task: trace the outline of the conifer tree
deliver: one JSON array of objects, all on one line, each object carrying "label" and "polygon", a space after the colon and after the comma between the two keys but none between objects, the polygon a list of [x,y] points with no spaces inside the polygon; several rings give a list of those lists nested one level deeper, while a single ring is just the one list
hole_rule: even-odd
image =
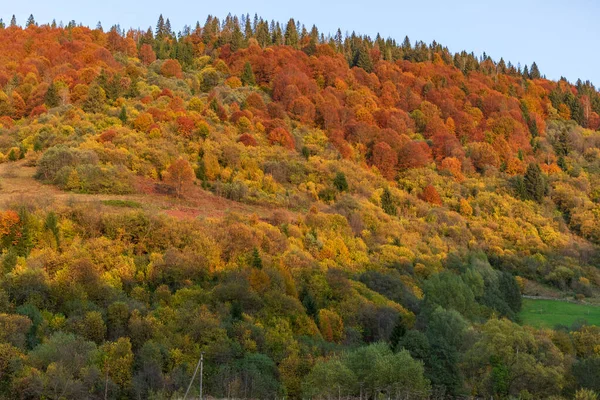
[{"label": "conifer tree", "polygon": [[5,26],[4,22],[2,18],[0,18],[0,29],[4,29],[5,27]]},{"label": "conifer tree", "polygon": [[48,88],[48,89],[45,95],[44,101],[46,105],[50,108],[57,107],[60,103],[60,98],[58,92],[58,91],[54,82],[52,82]]},{"label": "conifer tree", "polygon": [[10,26],[11,27],[16,27],[17,25],[17,23],[15,15],[13,15],[11,19]]},{"label": "conifer tree", "polygon": [[528,198],[537,202],[541,203],[548,190],[548,184],[538,164],[534,163],[530,163],[526,171],[524,178],[524,183]]},{"label": "conifer tree", "polygon": [[254,86],[256,83],[254,74],[250,62],[247,61],[244,66],[244,68],[241,77],[240,76],[243,85],[246,86]]},{"label": "conifer tree", "polygon": [[255,247],[253,250],[250,262],[252,267],[258,269],[262,269],[263,267],[262,259],[259,252],[258,248]]},{"label": "conifer tree", "polygon": [[120,112],[119,117],[123,124],[126,124],[128,119],[127,112],[125,105],[123,105]]},{"label": "conifer tree", "polygon": [[361,46],[355,55],[354,66],[364,69],[368,73],[372,72],[373,68],[373,64],[369,54],[365,46]]},{"label": "conifer tree", "polygon": [[381,207],[385,213],[389,215],[394,216],[397,214],[397,209],[392,197],[391,193],[388,188],[385,188],[381,197]]},{"label": "conifer tree", "polygon": [[288,45],[293,47],[296,48],[298,47],[299,39],[298,31],[295,23],[294,19],[290,19],[287,24],[284,36],[285,41],[284,42],[285,45]]},{"label": "conifer tree", "polygon": [[541,75],[538,67],[536,63],[534,61],[532,65],[531,64],[530,77],[532,79],[540,79],[541,77]]},{"label": "conifer tree", "polygon": [[338,171],[333,181],[333,184],[339,192],[347,191],[348,189],[348,185],[345,174],[344,173],[340,171],[339,173]]},{"label": "conifer tree", "polygon": [[162,14],[160,14],[157,24],[155,32],[156,36],[163,36],[164,34],[165,28],[165,24],[164,19]]}]

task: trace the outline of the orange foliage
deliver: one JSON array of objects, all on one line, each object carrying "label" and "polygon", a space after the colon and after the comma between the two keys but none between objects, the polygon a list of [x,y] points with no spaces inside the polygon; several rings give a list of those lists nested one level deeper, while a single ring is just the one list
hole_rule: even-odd
[{"label": "orange foliage", "polygon": [[168,59],[161,65],[160,72],[163,76],[168,77],[182,78],[183,76],[182,69],[179,61],[172,59]]},{"label": "orange foliage", "polygon": [[289,149],[295,149],[295,144],[294,140],[289,132],[285,128],[279,127],[272,130],[268,135],[268,139],[271,144],[277,144]]},{"label": "orange foliage", "polygon": [[419,197],[422,200],[435,205],[442,205],[442,201],[440,196],[434,186],[430,185],[427,185],[423,190]]}]

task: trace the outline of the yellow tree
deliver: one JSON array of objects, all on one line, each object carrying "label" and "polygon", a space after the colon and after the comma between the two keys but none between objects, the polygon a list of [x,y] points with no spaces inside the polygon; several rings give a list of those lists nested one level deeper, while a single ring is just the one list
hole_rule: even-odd
[{"label": "yellow tree", "polygon": [[195,175],[193,169],[187,160],[186,160],[181,157],[171,164],[164,175],[164,180],[169,184],[175,188],[177,196],[180,197],[184,194],[185,190],[193,183]]}]

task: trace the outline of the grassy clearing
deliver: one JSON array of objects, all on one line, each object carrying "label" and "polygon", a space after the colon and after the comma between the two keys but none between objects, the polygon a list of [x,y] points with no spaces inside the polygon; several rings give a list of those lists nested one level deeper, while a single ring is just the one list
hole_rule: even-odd
[{"label": "grassy clearing", "polygon": [[585,320],[590,324],[600,326],[600,307],[586,304],[578,304],[560,301],[550,300],[545,300],[523,299],[523,306],[520,315],[523,324],[533,326],[539,328],[553,328],[557,325],[563,325],[570,326],[577,321]]},{"label": "grassy clearing", "polygon": [[135,208],[141,208],[142,206],[141,204],[135,201],[129,200],[124,200],[115,199],[111,200],[104,200],[101,202],[105,205],[114,207]]}]

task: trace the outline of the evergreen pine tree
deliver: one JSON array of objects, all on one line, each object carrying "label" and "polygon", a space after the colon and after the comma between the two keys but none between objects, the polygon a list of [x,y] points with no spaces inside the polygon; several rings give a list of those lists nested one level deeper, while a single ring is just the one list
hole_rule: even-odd
[{"label": "evergreen pine tree", "polygon": [[525,65],[525,66],[522,73],[523,77],[527,79],[530,79],[531,77],[529,73],[529,70],[527,65]]},{"label": "evergreen pine tree", "polygon": [[244,86],[254,86],[256,83],[254,74],[250,62],[247,61],[244,66],[244,68],[241,77],[241,81]]},{"label": "evergreen pine tree", "polygon": [[44,227],[52,233],[55,239],[57,247],[58,249],[60,246],[60,233],[58,225],[58,219],[55,213],[51,211],[47,214],[45,222]]},{"label": "evergreen pine tree", "polygon": [[536,63],[534,61],[532,65],[531,64],[530,77],[532,79],[540,79],[541,77],[541,75],[538,67]]},{"label": "evergreen pine tree", "polygon": [[524,183],[528,198],[537,202],[541,203],[548,190],[548,184],[538,164],[534,163],[530,163],[528,167],[524,176]]},{"label": "evergreen pine tree", "polygon": [[401,315],[399,315],[398,319],[390,335],[389,342],[391,350],[395,352],[398,350],[398,346],[400,342],[406,333],[406,328],[403,319]]},{"label": "evergreen pine tree", "polygon": [[263,268],[262,259],[259,252],[258,248],[255,247],[253,250],[250,262],[252,268],[261,269]]},{"label": "evergreen pine tree", "polygon": [[120,112],[119,117],[119,118],[123,124],[126,124],[128,120],[127,111],[125,105],[123,105]]},{"label": "evergreen pine tree", "polygon": [[290,19],[287,24],[284,36],[285,41],[285,45],[288,45],[297,48],[299,43],[299,37],[297,28],[294,19]]},{"label": "evergreen pine tree", "polygon": [[340,171],[341,172],[337,172],[333,182],[334,187],[340,192],[347,191],[348,189],[348,185],[345,174],[344,173]]},{"label": "evergreen pine tree", "polygon": [[60,103],[60,99],[59,95],[58,90],[54,82],[52,82],[48,88],[44,98],[44,102],[49,108],[53,108],[58,106]]},{"label": "evergreen pine tree", "polygon": [[365,70],[366,72],[371,73],[373,69],[373,64],[369,54],[367,50],[363,44],[358,50],[355,56],[354,65]]},{"label": "evergreen pine tree", "polygon": [[161,36],[161,38],[164,34],[165,28],[165,24],[164,19],[162,14],[160,14],[157,24],[155,32],[155,34],[157,37]]},{"label": "evergreen pine tree", "polygon": [[381,197],[381,207],[385,213],[389,215],[394,216],[397,214],[397,208],[392,198],[391,192],[390,192],[388,188],[385,188]]},{"label": "evergreen pine tree", "polygon": [[10,26],[11,27],[16,27],[17,25],[17,23],[15,15],[13,15],[11,19]]},{"label": "evergreen pine tree", "polygon": [[0,18],[0,29],[4,29],[5,27],[5,26],[4,22],[2,18]]}]

